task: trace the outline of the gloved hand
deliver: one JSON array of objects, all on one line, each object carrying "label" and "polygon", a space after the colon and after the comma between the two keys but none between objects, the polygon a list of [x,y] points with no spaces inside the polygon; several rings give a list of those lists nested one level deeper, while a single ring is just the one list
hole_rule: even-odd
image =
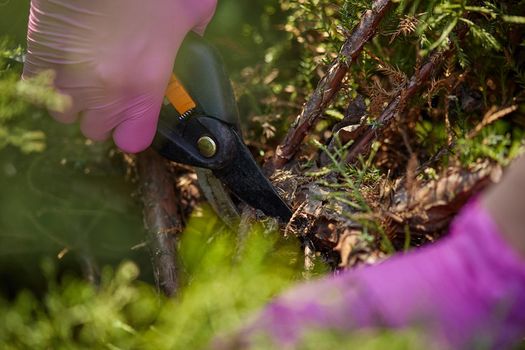
[{"label": "gloved hand", "polygon": [[396,256],[381,264],[346,272],[334,277],[323,279],[291,290],[273,302],[262,311],[253,322],[235,335],[218,342],[220,348],[250,348],[254,339],[261,337],[274,340],[279,348],[293,348],[308,331],[326,329],[346,331],[362,328],[397,328],[413,326],[430,336],[440,348],[449,349],[506,349],[522,337],[525,331],[525,260],[500,235],[499,230],[486,210],[481,204],[474,202],[467,206],[453,224],[450,235],[436,244],[408,254]]},{"label": "gloved hand", "polygon": [[45,70],[54,70],[56,74],[55,85],[58,91],[72,97],[72,104],[66,111],[51,112],[58,121],[70,123],[80,119],[81,130],[86,137],[98,141],[104,140],[112,135],[116,145],[124,151],[134,153],[142,151],[150,145],[154,137],[165,90],[169,80],[177,51],[187,33],[192,30],[202,34],[214,13],[217,0],[32,0],[28,32],[28,52],[22,78],[27,78]]}]

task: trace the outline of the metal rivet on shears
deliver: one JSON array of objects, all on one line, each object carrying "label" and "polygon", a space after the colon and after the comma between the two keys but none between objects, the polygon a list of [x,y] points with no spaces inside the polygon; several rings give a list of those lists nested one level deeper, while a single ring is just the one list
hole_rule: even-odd
[{"label": "metal rivet on shears", "polygon": [[217,146],[215,142],[211,137],[207,136],[203,136],[201,137],[200,137],[197,143],[198,149],[201,155],[207,158],[210,158],[215,156],[217,152]]}]

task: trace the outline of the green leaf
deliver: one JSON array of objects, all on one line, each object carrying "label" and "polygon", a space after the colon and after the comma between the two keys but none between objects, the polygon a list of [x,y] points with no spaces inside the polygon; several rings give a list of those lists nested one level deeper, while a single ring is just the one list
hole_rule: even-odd
[{"label": "green leaf", "polygon": [[520,24],[525,24],[525,17],[523,16],[505,15],[503,15],[502,18],[505,22],[509,23]]}]

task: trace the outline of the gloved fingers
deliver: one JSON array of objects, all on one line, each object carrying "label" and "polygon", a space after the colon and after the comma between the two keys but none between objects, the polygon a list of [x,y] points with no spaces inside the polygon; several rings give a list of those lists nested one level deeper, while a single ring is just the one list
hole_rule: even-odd
[{"label": "gloved fingers", "polygon": [[108,106],[101,108],[96,108],[90,109],[81,113],[81,117],[80,128],[83,135],[92,140],[97,141],[104,141],[109,138],[112,129],[117,125],[121,119],[121,113],[119,113],[118,108],[114,106]]},{"label": "gloved fingers", "polygon": [[58,90],[72,97],[71,108],[52,113],[53,117],[62,123],[71,123],[80,118],[82,133],[94,140],[104,140],[112,134],[118,147],[127,152],[139,152],[148,147],[154,136],[165,88],[169,79],[177,51],[185,36],[192,28],[202,33],[215,11],[217,0],[156,0],[152,6],[145,6],[142,0],[116,0],[112,1],[96,0],[32,0],[28,31],[28,52],[24,69],[24,77],[35,75],[46,70],[54,70],[56,74],[54,85]]},{"label": "gloved fingers", "polygon": [[138,153],[149,147],[153,140],[157,127],[157,123],[165,93],[172,70],[174,58],[172,52],[177,50],[165,50],[158,48],[151,48],[157,54],[144,57],[142,61],[133,62],[132,68],[140,66],[141,70],[130,71],[129,69],[120,73],[118,69],[110,68],[112,72],[111,76],[121,77],[115,81],[106,83],[115,93],[123,97],[121,105],[125,108],[118,112],[118,123],[111,124],[113,130],[113,138],[117,147],[127,153]]},{"label": "gloved fingers", "polygon": [[122,121],[115,129],[113,133],[113,138],[116,145],[125,152],[132,153],[137,153],[145,150],[152,142],[156,132],[159,115],[163,99],[163,92],[154,96],[145,96],[134,103],[131,108],[126,111],[123,116]]},{"label": "gloved fingers", "polygon": [[119,94],[114,93],[110,94],[105,90],[97,88],[86,90],[86,94],[82,96],[86,108],[81,111],[80,129],[85,136],[95,141],[103,141],[109,138],[113,129],[119,125],[124,119],[127,106],[130,105],[131,98],[120,97]]},{"label": "gloved fingers", "polygon": [[214,16],[217,4],[217,0],[200,0],[202,1],[196,2],[194,6],[198,6],[198,12],[200,13],[200,17],[198,22],[196,26],[191,30],[202,36],[205,31],[207,26],[213,17]]},{"label": "gloved fingers", "polygon": [[26,59],[28,70],[36,70],[47,69],[52,66],[73,65],[82,65],[93,61],[92,51],[93,46],[98,44],[95,38],[100,27],[98,23],[107,15],[107,6],[104,1],[98,0],[87,1],[77,0],[32,0],[28,25],[28,53]]},{"label": "gloved fingers", "polygon": [[116,145],[125,152],[132,153],[137,153],[146,149],[151,143],[154,137],[156,131],[158,119],[163,99],[163,92],[159,92],[152,94],[142,94],[133,98],[119,99],[112,99],[113,102],[102,104],[95,104],[103,107],[91,108],[82,113],[80,127],[83,135],[95,141],[104,141],[112,135]]}]

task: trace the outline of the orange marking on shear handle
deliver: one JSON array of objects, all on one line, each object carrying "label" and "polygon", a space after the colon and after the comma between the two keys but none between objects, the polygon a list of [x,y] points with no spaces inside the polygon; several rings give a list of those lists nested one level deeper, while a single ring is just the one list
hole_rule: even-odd
[{"label": "orange marking on shear handle", "polygon": [[177,111],[182,115],[195,108],[196,108],[196,104],[180,82],[175,75],[172,75],[165,94],[167,98]]}]

